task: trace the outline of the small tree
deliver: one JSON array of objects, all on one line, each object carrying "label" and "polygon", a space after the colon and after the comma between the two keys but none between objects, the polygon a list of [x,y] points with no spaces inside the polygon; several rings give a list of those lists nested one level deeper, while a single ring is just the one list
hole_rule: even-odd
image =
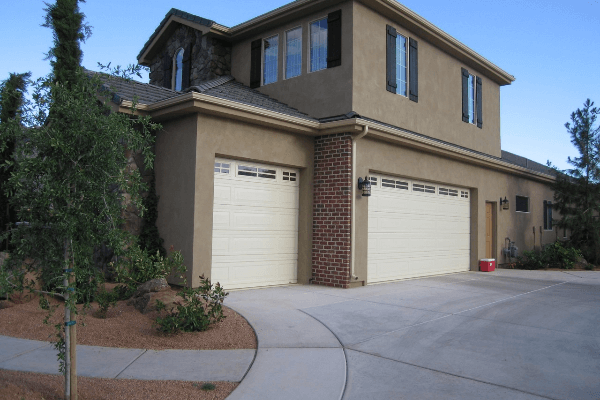
[{"label": "small tree", "polygon": [[569,229],[571,233],[571,241],[573,245],[581,250],[584,256],[589,262],[600,263],[600,128],[596,124],[600,111],[588,98],[582,109],[578,109],[571,114],[571,122],[566,123],[565,126],[571,137],[571,141],[579,153],[579,157],[572,158],[568,157],[568,161],[574,168],[565,171],[557,176],[557,180],[553,187],[554,193],[555,207],[562,217],[558,222],[558,227]]},{"label": "small tree", "polygon": [[[30,73],[16,74],[18,73],[11,73],[9,78],[0,84],[0,125],[17,124],[21,124],[21,115],[24,102],[24,95],[27,86],[27,82],[31,75]],[[0,145],[0,235],[10,229],[16,222],[16,213],[14,207],[9,204],[9,198],[4,190],[7,186],[11,171],[12,170],[7,163],[12,160],[15,148],[14,138],[6,138]],[[0,240],[0,249],[8,250],[8,240],[4,240],[4,244]]]},{"label": "small tree", "polygon": [[[1,123],[0,128],[0,143],[16,143],[13,160],[7,162],[8,167],[13,169],[7,183],[11,204],[16,208],[19,227],[11,232],[11,240],[15,248],[10,257],[11,264],[20,266],[26,257],[34,258],[48,288],[61,294],[65,301],[65,324],[57,325],[59,356],[66,380],[65,395],[70,399],[69,373],[64,369],[68,364],[68,329],[74,322],[69,319],[69,313],[77,313],[76,300],[90,301],[82,295],[95,288],[97,272],[92,260],[95,246],[105,243],[118,253],[126,247],[126,237],[121,228],[121,210],[126,205],[124,193],[129,193],[133,204],[143,211],[139,196],[143,185],[138,171],[128,172],[124,148],[142,151],[147,168],[152,168],[153,158],[151,148],[154,138],[153,131],[159,127],[145,117],[135,117],[135,101],[131,115],[112,113],[109,104],[109,93],[104,92],[100,74],[87,74],[80,65],[81,57],[80,43],[89,35],[89,27],[83,24],[84,16],[79,10],[79,0],[57,0],[56,4],[48,5],[45,25],[53,29],[55,46],[47,53],[54,70],[50,76],[37,80],[33,86],[33,100],[22,108],[21,123]],[[73,274],[77,277],[76,284],[70,278]],[[100,92],[108,96],[104,99],[99,98]]]}]

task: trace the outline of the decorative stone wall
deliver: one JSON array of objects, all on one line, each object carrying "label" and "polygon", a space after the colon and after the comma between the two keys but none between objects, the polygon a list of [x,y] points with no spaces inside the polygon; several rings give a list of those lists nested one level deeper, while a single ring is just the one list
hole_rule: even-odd
[{"label": "decorative stone wall", "polygon": [[166,42],[165,49],[155,56],[150,65],[150,84],[159,86],[163,86],[163,56],[166,50],[171,59],[179,48],[185,48],[189,43],[193,43],[192,54],[192,67],[190,73],[190,86],[194,86],[211,79],[231,74],[231,45],[226,42],[214,37],[209,37],[201,32],[187,26],[181,25]]},{"label": "decorative stone wall", "polygon": [[313,227],[312,263],[313,283],[347,289],[350,285],[351,235],[351,171],[352,143],[350,134],[346,133],[315,137],[314,162]]}]

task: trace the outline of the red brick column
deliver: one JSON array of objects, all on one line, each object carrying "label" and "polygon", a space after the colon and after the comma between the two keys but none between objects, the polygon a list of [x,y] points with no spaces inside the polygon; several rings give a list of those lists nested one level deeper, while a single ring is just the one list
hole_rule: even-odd
[{"label": "red brick column", "polygon": [[352,141],[349,133],[315,137],[314,170],[313,227],[312,264],[313,283],[330,286],[348,288],[350,281],[351,243],[351,173]]}]

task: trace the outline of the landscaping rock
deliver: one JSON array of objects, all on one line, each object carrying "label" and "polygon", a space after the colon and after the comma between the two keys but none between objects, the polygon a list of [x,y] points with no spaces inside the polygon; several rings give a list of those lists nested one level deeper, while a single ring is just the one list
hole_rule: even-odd
[{"label": "landscaping rock", "polygon": [[156,300],[159,300],[165,304],[166,310],[170,310],[171,308],[175,307],[175,302],[183,300],[172,290],[166,290],[166,291],[146,293],[138,297],[133,298],[126,304],[132,305],[139,311],[143,314],[156,310]]},{"label": "landscaping rock", "polygon": [[157,278],[146,282],[139,286],[133,296],[134,298],[139,297],[147,293],[164,291],[170,289],[170,286],[165,278]]}]

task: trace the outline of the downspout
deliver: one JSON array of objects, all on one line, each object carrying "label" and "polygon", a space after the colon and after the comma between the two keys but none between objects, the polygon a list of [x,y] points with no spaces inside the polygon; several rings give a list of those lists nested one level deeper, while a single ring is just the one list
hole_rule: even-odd
[{"label": "downspout", "polygon": [[356,171],[356,142],[360,139],[367,135],[369,129],[367,125],[363,125],[363,131],[355,136],[352,137],[352,166],[351,191],[352,195],[351,210],[351,255],[350,282],[354,280],[358,280],[358,277],[354,275],[355,267],[355,239],[356,225],[355,221],[356,207],[355,203],[356,199],[357,182]]}]

